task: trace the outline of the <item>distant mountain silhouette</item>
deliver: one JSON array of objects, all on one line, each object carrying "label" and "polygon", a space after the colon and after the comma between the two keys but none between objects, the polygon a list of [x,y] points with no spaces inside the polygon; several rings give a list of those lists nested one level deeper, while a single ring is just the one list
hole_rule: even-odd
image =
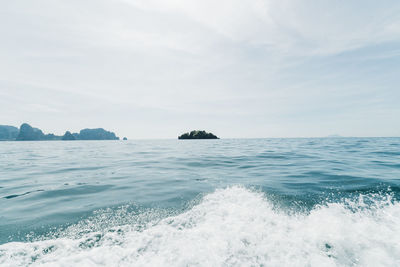
[{"label": "distant mountain silhouette", "polygon": [[0,125],[0,141],[32,141],[55,140],[120,140],[113,132],[107,131],[102,128],[90,129],[84,129],[77,133],[72,133],[68,131],[62,136],[58,136],[53,134],[44,134],[40,129],[32,127],[32,126],[24,122],[19,129],[13,126]]},{"label": "distant mountain silhouette", "polygon": [[0,125],[0,140],[14,140],[17,138],[19,131],[19,130],[17,127],[5,125]]},{"label": "distant mountain silhouette", "polygon": [[120,140],[118,139],[120,138],[116,137],[115,133],[107,131],[102,128],[98,128],[96,129],[85,129],[81,130],[79,134],[77,139],[80,140]]},{"label": "distant mountain silhouette", "polygon": [[66,132],[62,138],[62,140],[76,140],[76,138],[73,134],[72,135],[70,131],[66,131]]}]

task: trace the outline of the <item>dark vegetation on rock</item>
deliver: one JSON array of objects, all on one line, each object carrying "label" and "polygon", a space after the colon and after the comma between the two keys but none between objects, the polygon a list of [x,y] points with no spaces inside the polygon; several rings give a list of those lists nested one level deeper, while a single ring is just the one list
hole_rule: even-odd
[{"label": "dark vegetation on rock", "polygon": [[44,134],[39,128],[34,128],[27,123],[23,123],[19,129],[12,126],[0,125],[0,141],[32,141],[55,140],[120,140],[113,132],[107,131],[101,128],[93,129],[84,129],[79,132],[81,133],[72,133],[68,131],[62,136],[58,136],[53,134]]},{"label": "dark vegetation on rock", "polygon": [[185,133],[178,137],[178,139],[219,139],[218,137],[211,133],[207,133],[206,131],[194,130],[196,131],[192,131],[189,133]]}]

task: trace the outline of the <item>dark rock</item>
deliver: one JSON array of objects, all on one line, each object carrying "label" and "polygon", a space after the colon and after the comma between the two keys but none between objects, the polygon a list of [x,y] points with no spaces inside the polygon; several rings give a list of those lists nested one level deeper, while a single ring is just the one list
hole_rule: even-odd
[{"label": "dark rock", "polygon": [[62,138],[60,139],[65,140],[76,140],[76,137],[72,134],[70,133],[72,132],[66,131],[66,132]]},{"label": "dark rock", "polygon": [[115,133],[107,131],[101,128],[96,128],[98,129],[85,129],[81,130],[77,139],[82,140],[119,140],[119,137],[116,137]]},{"label": "dark rock", "polygon": [[19,131],[17,127],[5,125],[0,125],[0,141],[11,141],[16,139],[18,135]]},{"label": "dark rock", "polygon": [[29,124],[25,123],[23,123],[20,128],[19,133],[16,139],[18,141],[32,141],[43,140],[45,139],[45,135],[43,133],[40,129],[31,127]]},{"label": "dark rock", "polygon": [[182,135],[177,138],[179,139],[219,139],[218,137],[211,133],[208,133],[205,131],[194,130],[196,131],[192,131],[189,133],[182,134]]}]

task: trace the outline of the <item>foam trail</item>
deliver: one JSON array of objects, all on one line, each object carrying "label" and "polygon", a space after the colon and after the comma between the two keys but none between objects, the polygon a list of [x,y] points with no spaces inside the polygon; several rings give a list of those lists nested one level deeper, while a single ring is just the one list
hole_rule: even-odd
[{"label": "foam trail", "polygon": [[363,197],[344,203],[333,203],[317,207],[306,214],[289,214],[274,207],[262,193],[255,192],[239,186],[234,186],[206,195],[201,202],[185,212],[143,225],[135,223],[74,236],[73,231],[61,237],[41,241],[8,243],[0,246],[0,266],[7,266],[84,266],[243,266],[400,266],[400,204],[388,198],[374,201],[366,204]]}]

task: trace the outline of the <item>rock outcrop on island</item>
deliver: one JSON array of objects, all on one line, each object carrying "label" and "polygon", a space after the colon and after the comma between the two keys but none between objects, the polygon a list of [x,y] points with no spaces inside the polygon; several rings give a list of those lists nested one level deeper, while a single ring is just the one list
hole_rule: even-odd
[{"label": "rock outcrop on island", "polygon": [[23,123],[20,128],[19,133],[16,139],[18,141],[27,141],[40,140],[44,140],[44,136],[45,136],[41,130],[37,128],[33,128],[33,127],[26,123]]},{"label": "rock outcrop on island", "polygon": [[0,141],[35,141],[58,140],[120,140],[113,132],[107,131],[102,128],[92,129],[84,129],[77,133],[72,133],[68,130],[63,136],[59,136],[52,134],[45,134],[39,129],[33,127],[26,123],[23,123],[19,129],[12,126],[0,125]]},{"label": "rock outcrop on island", "polygon": [[5,125],[0,125],[0,141],[11,141],[16,140],[17,136],[18,136],[19,130],[17,127]]},{"label": "rock outcrop on island", "polygon": [[44,134],[41,130],[37,128],[33,128],[33,127],[26,123],[23,123],[20,128],[19,131],[16,141],[34,141],[55,140],[61,140],[61,137],[53,134]]},{"label": "rock outcrop on island", "polygon": [[77,139],[82,140],[119,140],[119,137],[116,136],[115,133],[107,131],[102,128],[99,128],[95,129],[85,129],[81,130],[79,134]]},{"label": "rock outcrop on island", "polygon": [[211,133],[207,133],[206,131],[194,130],[189,133],[185,133],[178,137],[178,139],[219,139],[217,136]]},{"label": "rock outcrop on island", "polygon": [[60,139],[63,140],[67,141],[72,140],[76,140],[76,138],[73,134],[72,135],[70,131],[66,131],[66,132],[62,138]]}]

